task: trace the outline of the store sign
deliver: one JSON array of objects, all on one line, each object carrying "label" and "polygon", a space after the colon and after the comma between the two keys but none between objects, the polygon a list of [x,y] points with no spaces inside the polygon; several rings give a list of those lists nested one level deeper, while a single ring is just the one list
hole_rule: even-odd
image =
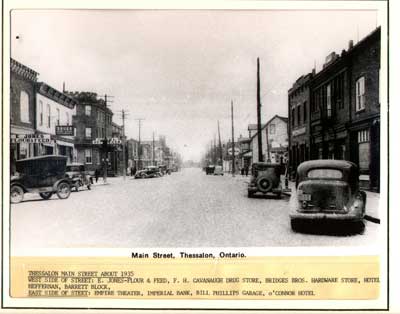
[{"label": "store sign", "polygon": [[[108,138],[107,140],[107,144],[112,145],[121,145],[122,143],[121,139],[117,138],[113,137],[115,138]],[[92,144],[98,145],[102,145],[103,143],[104,138],[96,138],[96,139],[92,141]]]},{"label": "store sign", "polygon": [[56,127],[56,135],[69,136],[74,136],[74,127],[69,125],[63,126],[59,126],[61,125],[57,126]]},{"label": "store sign", "polygon": [[18,134],[12,134],[11,137],[11,143],[31,143],[52,144],[55,142],[51,138],[49,134],[26,134],[22,135]]}]

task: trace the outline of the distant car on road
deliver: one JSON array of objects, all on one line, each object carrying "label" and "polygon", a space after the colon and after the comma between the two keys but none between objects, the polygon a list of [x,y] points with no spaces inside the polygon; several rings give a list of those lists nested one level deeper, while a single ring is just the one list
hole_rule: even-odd
[{"label": "distant car on road", "polygon": [[159,167],[155,166],[149,166],[145,168],[145,169],[137,171],[135,175],[135,179],[144,178],[151,178],[160,177],[162,176],[160,171]]},{"label": "distant car on road", "polygon": [[71,181],[71,186],[75,188],[77,192],[81,186],[82,187],[86,185],[89,190],[91,189],[91,180],[90,176],[86,170],[85,165],[81,163],[73,163],[71,164],[67,164],[66,169],[66,177],[68,177]]},{"label": "distant car on road", "polygon": [[213,174],[215,169],[215,166],[213,165],[209,165],[205,167],[205,169],[206,175]]},{"label": "distant car on road", "polygon": [[256,193],[268,194],[266,193],[277,195],[275,196],[280,197],[282,192],[282,187],[280,177],[282,170],[282,165],[262,162],[252,163],[251,178],[248,187],[248,197],[250,198]]},{"label": "distant car on road", "polygon": [[222,175],[222,176],[224,175],[223,168],[222,166],[215,166],[213,174],[216,175]]},{"label": "distant car on road", "polygon": [[16,168],[18,175],[11,177],[10,188],[10,197],[11,203],[18,203],[22,201],[25,193],[38,193],[44,199],[49,199],[55,192],[60,199],[65,199],[69,197],[71,190],[70,179],[65,176],[67,157],[63,156],[47,155],[18,160],[16,162]]},{"label": "distant car on road", "polygon": [[349,223],[353,225],[356,229],[360,231],[364,229],[363,219],[365,215],[366,199],[366,193],[359,190],[359,171],[357,165],[351,162],[342,160],[314,160],[304,162],[297,167],[296,186],[297,191],[292,206],[290,215],[291,227],[294,231],[298,231],[303,230],[307,222],[313,221],[316,223],[323,221],[336,221],[344,224]]}]

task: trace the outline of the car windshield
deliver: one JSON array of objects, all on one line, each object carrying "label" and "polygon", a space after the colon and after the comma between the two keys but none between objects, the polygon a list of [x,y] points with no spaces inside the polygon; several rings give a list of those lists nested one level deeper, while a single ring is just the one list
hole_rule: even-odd
[{"label": "car windshield", "polygon": [[317,178],[336,179],[341,179],[343,176],[342,171],[341,171],[337,169],[313,169],[309,171],[307,175],[310,178]]},{"label": "car windshield", "polygon": [[79,166],[67,166],[66,171],[69,172],[79,172],[81,170]]}]

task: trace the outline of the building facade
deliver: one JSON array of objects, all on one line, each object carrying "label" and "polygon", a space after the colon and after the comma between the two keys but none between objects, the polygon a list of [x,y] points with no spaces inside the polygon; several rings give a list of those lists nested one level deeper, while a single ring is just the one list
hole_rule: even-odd
[{"label": "building facade", "polygon": [[[289,91],[288,101],[289,111],[290,156],[292,168],[296,167],[302,161],[312,159],[340,159],[352,161],[359,166],[361,184],[366,188],[379,191],[380,159],[380,110],[379,87],[380,65],[380,44],[381,32],[379,27],[355,45],[350,40],[347,52],[343,49],[340,55],[333,52],[327,56],[323,68],[320,72],[313,74],[305,81],[296,82]],[[307,112],[302,114],[296,108],[306,101],[310,104]],[[304,124],[305,114],[309,122]],[[305,146],[304,150],[300,149],[303,142]],[[309,152],[307,157],[307,142],[309,146]],[[295,92],[300,88],[301,93]],[[301,138],[298,130],[301,130]]]},{"label": "building facade", "polygon": [[46,135],[51,138],[51,142],[42,144],[39,144],[39,155],[62,155],[67,156],[67,163],[74,161],[76,154],[74,148],[74,134],[70,135],[58,135],[56,129],[60,126],[72,126],[72,118],[75,114],[77,102],[71,97],[42,82],[37,84],[36,85],[36,130],[38,134]]},{"label": "building facade", "polygon": [[[262,140],[262,152],[263,158],[265,162],[278,163],[286,163],[288,158],[287,154],[288,150],[288,127],[287,129],[288,118],[276,115],[268,121],[261,130]],[[252,153],[252,163],[258,162],[258,153],[259,149],[258,144],[258,133],[255,133],[250,139],[250,146]]]},{"label": "building facade", "polygon": [[96,169],[103,169],[107,162],[107,170],[109,175],[113,175],[110,162],[112,149],[111,145],[106,149],[102,144],[102,140],[105,138],[111,139],[112,135],[112,119],[113,113],[106,105],[105,101],[98,98],[96,93],[86,92],[70,92],[68,94],[77,100],[76,113],[73,117],[73,124],[75,128],[75,144],[76,158],[77,162],[86,164],[89,171],[93,171]]},{"label": "building facade", "polygon": [[28,135],[34,135],[35,131],[35,84],[39,73],[11,58],[10,63],[10,133],[11,137],[10,150],[10,167],[11,173],[15,173],[15,160],[22,159],[38,155],[39,153],[37,144],[26,142],[16,138]]},{"label": "building facade", "polygon": [[300,163],[310,158],[310,82],[315,72],[299,77],[288,92],[288,105],[289,119],[288,124],[289,144],[289,170],[292,174]]}]

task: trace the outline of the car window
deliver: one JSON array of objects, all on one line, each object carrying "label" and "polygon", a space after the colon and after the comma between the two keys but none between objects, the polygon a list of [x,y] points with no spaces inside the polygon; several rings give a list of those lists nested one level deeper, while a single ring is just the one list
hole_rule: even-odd
[{"label": "car window", "polygon": [[310,178],[318,178],[337,179],[341,179],[343,176],[342,171],[341,171],[337,169],[313,169],[309,171],[308,172],[307,176]]}]

